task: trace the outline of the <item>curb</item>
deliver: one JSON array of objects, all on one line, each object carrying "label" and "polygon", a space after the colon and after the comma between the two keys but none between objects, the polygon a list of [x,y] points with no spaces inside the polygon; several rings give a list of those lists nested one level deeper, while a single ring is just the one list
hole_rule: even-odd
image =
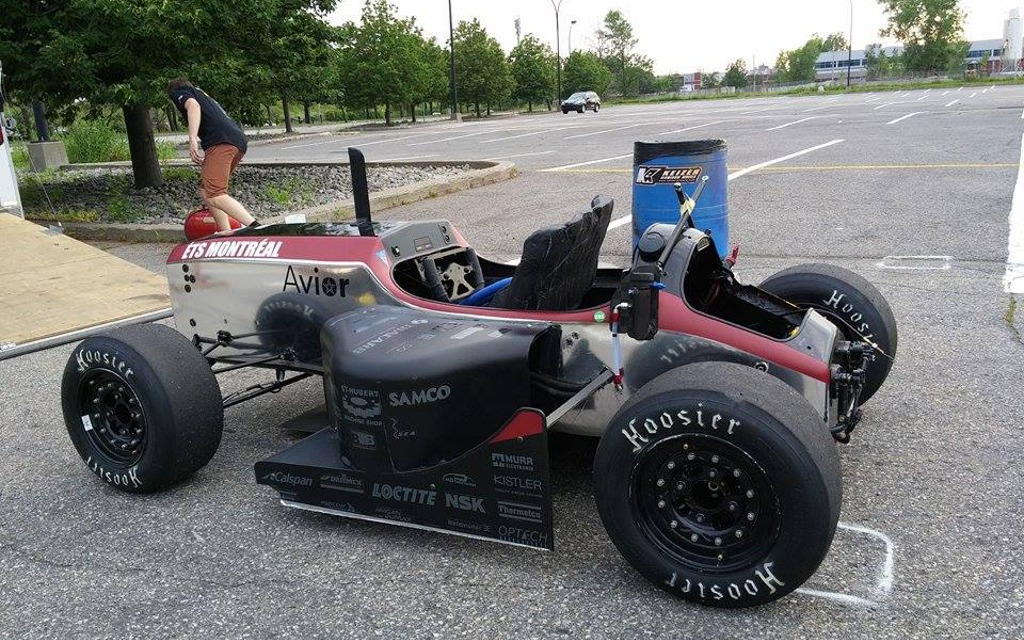
[{"label": "curb", "polygon": [[[512,179],[519,174],[513,162],[457,161],[424,162],[398,163],[367,163],[367,167],[382,166],[441,166],[468,165],[473,169],[458,176],[434,179],[370,193],[370,209],[375,212]],[[143,243],[157,242],[164,243],[185,241],[183,226],[176,224],[66,223],[62,225],[67,236],[80,240]],[[342,221],[354,216],[354,200],[349,198],[316,207],[293,211],[261,220],[265,223],[283,222],[285,215],[304,214],[308,222]],[[348,166],[348,162],[296,162],[248,163],[252,166],[328,166],[333,165]],[[53,221],[31,220],[44,226],[55,225]]]}]

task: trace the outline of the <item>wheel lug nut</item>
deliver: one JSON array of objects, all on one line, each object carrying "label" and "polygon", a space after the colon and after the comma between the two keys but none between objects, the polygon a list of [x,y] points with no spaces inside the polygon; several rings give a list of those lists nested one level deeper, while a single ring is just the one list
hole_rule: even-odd
[{"label": "wheel lug nut", "polygon": [[696,517],[696,521],[699,523],[703,523],[704,521],[704,516],[702,515],[697,515]]},{"label": "wheel lug nut", "polygon": [[731,511],[735,511],[738,509],[738,505],[734,502],[730,502],[728,506],[728,510]]},{"label": "wheel lug nut", "polygon": [[717,477],[717,473],[715,470],[711,470],[710,472],[709,470],[709,477],[713,478]]},{"label": "wheel lug nut", "polygon": [[667,503],[663,500],[659,500],[657,504],[657,505],[659,509],[664,508],[665,508],[666,504]]},{"label": "wheel lug nut", "polygon": [[743,532],[741,529],[737,529],[735,533],[735,537],[738,538],[742,538],[743,534]]},{"label": "wheel lug nut", "polygon": [[678,523],[676,520],[672,520],[670,523],[670,527],[674,529],[678,527]]},{"label": "wheel lug nut", "polygon": [[656,483],[657,486],[659,487],[663,487],[665,484],[665,480],[659,478]]},{"label": "wheel lug nut", "polygon": [[717,464],[719,461],[719,456],[717,455],[713,455],[711,458],[711,462],[715,464]]},{"label": "wheel lug nut", "polygon": [[716,546],[720,546],[722,543],[722,541],[720,537],[716,537],[714,541],[714,542]]},{"label": "wheel lug nut", "polygon": [[691,452],[691,453],[688,454],[687,458],[690,462],[691,461],[695,460],[696,456],[695,454]]},{"label": "wheel lug nut", "polygon": [[747,490],[746,495],[747,498],[750,499],[754,498],[755,493],[754,492],[753,490]]},{"label": "wheel lug nut", "polygon": [[690,538],[692,542],[696,542],[699,540],[699,536],[696,534],[692,534],[690,537]]},{"label": "wheel lug nut", "polygon": [[741,471],[738,469],[734,469],[733,472],[734,477],[738,477],[737,478],[741,476]]},{"label": "wheel lug nut", "polygon": [[756,517],[754,513],[752,512],[748,512],[746,517],[748,521],[753,521],[755,518]]},{"label": "wheel lug nut", "polygon": [[669,470],[673,470],[675,467],[675,463],[674,461],[670,461],[667,463],[667,467]]},{"label": "wheel lug nut", "polygon": [[682,491],[686,488],[683,482],[677,482],[676,487],[677,491]]}]

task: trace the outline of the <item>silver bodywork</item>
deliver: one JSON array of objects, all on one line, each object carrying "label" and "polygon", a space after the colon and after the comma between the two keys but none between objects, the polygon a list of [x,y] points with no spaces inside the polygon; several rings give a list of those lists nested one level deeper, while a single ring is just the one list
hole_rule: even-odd
[{"label": "silver bodywork", "polygon": [[[247,338],[219,348],[214,356],[225,361],[249,356],[274,355],[282,333],[300,337],[306,344],[318,344],[320,325],[329,317],[366,305],[410,305],[395,297],[363,263],[290,260],[261,258],[189,260],[167,265],[176,326],[188,337],[212,338],[222,331]],[[653,340],[639,341],[621,335],[625,380],[621,389],[608,382],[563,414],[551,428],[573,433],[601,436],[612,417],[634,392],[660,374],[687,363],[711,359],[738,362],[762,368],[799,391],[828,422],[829,416],[828,384],[711,340],[662,330]],[[578,384],[588,384],[614,367],[612,344],[607,323],[561,324],[564,377]],[[801,331],[789,343],[827,364],[837,330],[820,315],[809,311]],[[291,369],[320,371],[319,357],[304,356],[301,352],[297,361],[271,363]],[[263,335],[270,326],[280,329],[283,322],[288,331]],[[535,319],[509,317],[508,321],[536,323]],[[455,313],[461,319],[471,314]],[[333,281],[333,287],[323,283]]]}]

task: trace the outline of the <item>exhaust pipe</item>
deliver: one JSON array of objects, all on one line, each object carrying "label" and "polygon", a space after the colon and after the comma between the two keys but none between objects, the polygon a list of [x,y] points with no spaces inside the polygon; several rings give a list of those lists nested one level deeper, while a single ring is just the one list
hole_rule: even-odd
[{"label": "exhaust pipe", "polygon": [[361,236],[374,236],[369,202],[368,187],[365,158],[362,152],[356,148],[348,147],[356,222]]}]

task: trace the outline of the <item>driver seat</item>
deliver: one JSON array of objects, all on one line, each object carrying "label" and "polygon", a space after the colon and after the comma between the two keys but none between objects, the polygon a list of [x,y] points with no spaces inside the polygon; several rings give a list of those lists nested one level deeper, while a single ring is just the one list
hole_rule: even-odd
[{"label": "driver seat", "polygon": [[489,307],[522,310],[566,311],[578,308],[596,277],[600,250],[609,224],[615,200],[599,195],[592,200],[590,210],[576,216],[567,224],[544,228],[534,232],[526,239],[521,259],[508,286],[497,293],[485,304]]}]

